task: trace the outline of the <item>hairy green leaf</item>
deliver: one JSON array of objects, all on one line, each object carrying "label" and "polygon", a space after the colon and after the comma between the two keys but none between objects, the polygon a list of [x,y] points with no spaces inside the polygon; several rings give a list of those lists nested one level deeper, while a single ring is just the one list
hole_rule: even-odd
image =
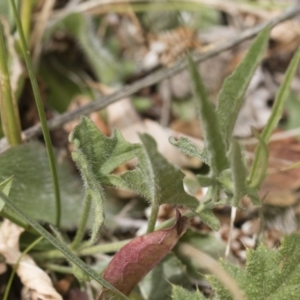
[{"label": "hairy green leaf", "polygon": [[175,300],[203,300],[207,299],[198,290],[195,292],[191,292],[185,289],[180,286],[172,285],[172,299]]},{"label": "hairy green leaf", "polygon": [[207,164],[209,164],[209,162],[207,156],[203,151],[200,151],[198,147],[188,139],[184,137],[180,137],[177,141],[174,137],[170,137],[169,140],[170,143],[175,146],[183,153],[191,157],[196,157],[200,159],[202,161]]},{"label": "hairy green leaf", "polygon": [[191,80],[192,78],[193,87],[201,123],[203,128],[205,144],[205,148],[207,153],[208,159],[208,163],[211,169],[213,176],[217,175],[227,168],[228,162],[226,155],[226,146],[219,126],[218,119],[217,115],[212,104],[209,99],[207,92],[204,86],[196,65],[193,61],[189,55],[188,62],[190,74]]},{"label": "hairy green leaf", "polygon": [[[285,299],[294,300],[299,299],[300,287],[300,236],[295,233],[285,238],[279,250],[268,249],[262,244],[255,250],[249,250],[247,254],[247,261],[245,270],[236,266],[229,265],[228,263],[223,262],[225,268],[230,275],[235,278],[237,282],[246,295],[248,300],[278,300]],[[221,300],[225,299],[232,300],[232,298],[225,288],[215,279],[210,278],[211,283],[216,290]]]},{"label": "hairy green leaf", "polygon": [[110,183],[116,186],[130,189],[145,197],[151,204],[156,205],[162,204],[164,203],[178,205],[184,205],[190,208],[196,208],[199,204],[196,199],[185,192],[183,186],[183,182],[184,174],[178,169],[169,163],[157,150],[157,146],[155,140],[150,135],[144,134],[140,136],[144,146],[141,152],[137,152],[139,162],[135,170],[129,171],[124,173],[119,176],[113,175],[108,176]]},{"label": "hairy green leaf", "polygon": [[[26,213],[36,220],[47,222],[54,224],[56,217],[56,212],[53,188],[46,150],[42,144],[35,142],[31,142],[10,149],[0,156],[0,182],[13,175],[13,182],[9,194],[12,201]],[[59,181],[61,188],[61,196],[63,200],[62,205],[62,213],[61,228],[70,228],[75,226],[81,214],[82,205],[81,204],[83,196],[81,192],[81,187],[82,183],[74,173],[67,161],[57,160],[57,165]],[[7,207],[4,207],[3,212],[8,213]]]},{"label": "hairy green leaf", "polygon": [[202,221],[206,224],[212,229],[215,231],[219,230],[220,226],[220,222],[216,216],[214,214],[211,209],[205,209],[199,213],[199,215]]},{"label": "hairy green leaf", "polygon": [[248,51],[245,57],[232,74],[225,81],[219,94],[217,112],[218,120],[226,143],[229,143],[236,120],[244,100],[244,95],[256,69],[261,60],[262,56],[265,52],[269,36],[270,28],[269,26],[260,32]]},{"label": "hairy green leaf", "polygon": [[246,184],[247,174],[247,170],[243,160],[240,144],[234,139],[232,139],[231,146],[230,157],[230,161],[232,173],[233,189],[233,202],[232,204],[234,207],[238,207],[240,201],[243,196],[247,194],[247,188]]},{"label": "hairy green leaf", "polygon": [[215,180],[212,178],[208,176],[200,175],[200,174],[196,176],[197,180],[201,187],[208,187],[213,185],[214,183],[215,185]]},{"label": "hairy green leaf", "polygon": [[90,195],[95,207],[93,228],[91,240],[94,241],[97,236],[104,221],[104,216],[103,203],[105,198],[104,191],[102,186],[103,182],[108,174],[120,165],[136,156],[136,150],[142,146],[135,144],[131,144],[125,141],[119,131],[114,131],[111,137],[107,137],[99,131],[93,122],[86,117],[82,117],[80,122],[71,133],[69,138],[70,142],[74,144],[74,149],[72,153],[72,157],[80,171],[85,184],[86,192]]}]

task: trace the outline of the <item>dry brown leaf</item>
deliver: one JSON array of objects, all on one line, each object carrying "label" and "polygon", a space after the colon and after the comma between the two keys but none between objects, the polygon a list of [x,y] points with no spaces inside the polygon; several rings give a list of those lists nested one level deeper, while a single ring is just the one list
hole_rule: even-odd
[{"label": "dry brown leaf", "polygon": [[[24,287],[22,293],[24,295],[23,299],[38,300],[59,300],[63,298],[57,293],[52,284],[50,277],[41,269],[37,266],[32,258],[28,255],[24,255],[20,260],[16,269],[16,273],[19,277]],[[5,259],[5,263],[14,266],[22,254],[19,249],[19,238],[24,229],[6,219],[2,223],[0,229],[0,253]]]}]

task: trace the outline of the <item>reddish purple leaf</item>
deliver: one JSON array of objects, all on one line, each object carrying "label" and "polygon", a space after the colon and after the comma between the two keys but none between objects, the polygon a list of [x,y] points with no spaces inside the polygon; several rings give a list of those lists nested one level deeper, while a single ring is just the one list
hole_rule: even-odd
[{"label": "reddish purple leaf", "polygon": [[[125,295],[129,295],[132,290],[144,276],[160,262],[165,257],[176,244],[181,235],[185,232],[187,223],[187,217],[182,216],[177,210],[177,220],[175,225],[168,229],[156,231],[151,233],[134,239],[122,248],[115,255],[109,264],[104,274],[103,278],[109,282]],[[99,300],[111,299],[112,293],[106,289],[102,289],[98,297]]]}]

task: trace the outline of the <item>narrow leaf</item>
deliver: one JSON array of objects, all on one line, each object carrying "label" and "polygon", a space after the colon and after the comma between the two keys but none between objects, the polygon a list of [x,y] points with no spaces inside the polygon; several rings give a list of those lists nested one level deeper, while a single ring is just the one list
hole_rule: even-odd
[{"label": "narrow leaf", "polygon": [[205,147],[207,151],[208,163],[211,168],[213,175],[217,175],[227,168],[228,162],[226,156],[226,149],[225,142],[222,135],[218,122],[218,118],[212,104],[209,99],[205,88],[203,84],[199,73],[196,64],[192,61],[191,57],[188,57],[188,61],[190,76],[192,80],[194,93],[196,98],[196,101],[203,130],[204,133]]},{"label": "narrow leaf", "polygon": [[236,120],[243,103],[245,93],[256,69],[266,49],[270,31],[270,27],[268,26],[261,31],[258,35],[248,51],[245,57],[231,75],[225,80],[219,95],[218,101],[217,114],[221,130],[226,143],[229,143]]},{"label": "narrow leaf", "polygon": [[[143,277],[160,262],[165,255],[169,253],[176,244],[181,235],[185,232],[187,223],[187,218],[180,215],[180,214],[177,210],[177,221],[175,225],[168,229],[156,231],[134,239],[123,247],[120,250],[117,254],[115,254],[104,273],[103,278],[112,284],[116,288],[125,295],[129,295],[132,290]],[[110,290],[103,289],[98,297],[99,300],[110,299],[111,295]]]},{"label": "narrow leaf", "polygon": [[247,170],[243,160],[240,144],[234,139],[232,139],[231,146],[230,157],[230,161],[232,173],[233,189],[234,192],[233,197],[233,201],[232,205],[237,208],[241,199],[247,192],[246,180],[247,178]]},{"label": "narrow leaf", "polygon": [[212,230],[217,231],[219,230],[220,226],[220,222],[216,216],[213,213],[211,209],[205,209],[199,213],[199,215],[202,221],[212,229]]},{"label": "narrow leaf", "polygon": [[284,103],[288,96],[290,89],[290,85],[297,69],[299,64],[300,56],[300,47],[299,47],[293,58],[290,63],[287,71],[286,71],[284,79],[276,95],[275,101],[273,106],[271,115],[262,133],[261,134],[261,138],[264,142],[259,143],[255,151],[255,157],[252,166],[249,178],[250,178],[250,182],[251,186],[258,186],[260,183],[257,178],[256,174],[260,166],[259,166],[264,159],[265,155],[265,145],[268,143],[272,133],[276,127],[278,122],[281,118],[284,106]]},{"label": "narrow leaf", "polygon": [[205,152],[199,150],[199,148],[188,139],[184,137],[180,137],[177,141],[174,137],[170,137],[169,140],[170,143],[178,148],[178,150],[190,157],[196,157],[200,159],[202,161],[207,164],[209,164],[209,162],[207,156],[206,154],[205,156]]},{"label": "narrow leaf", "polygon": [[259,188],[261,184],[265,178],[267,173],[268,164],[268,160],[269,154],[267,145],[264,139],[262,139],[261,135],[253,129],[252,131],[255,136],[258,140],[259,142],[255,151],[255,154],[254,161],[252,164],[248,180],[248,184],[249,188],[255,189]]}]

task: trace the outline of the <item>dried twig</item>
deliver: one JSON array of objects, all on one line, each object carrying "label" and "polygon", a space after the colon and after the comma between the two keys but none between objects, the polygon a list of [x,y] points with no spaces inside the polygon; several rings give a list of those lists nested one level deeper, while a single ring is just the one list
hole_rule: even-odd
[{"label": "dried twig", "polygon": [[[48,121],[48,125],[50,130],[56,129],[82,115],[87,115],[94,111],[100,110],[113,103],[123,98],[128,97],[137,92],[143,88],[157,83],[178,73],[186,68],[186,61],[181,61],[169,68],[164,68],[153,73],[144,78],[137,81],[130,85],[125,86],[118,91],[110,95],[102,97],[95,101],[84,106],[80,107],[73,111],[67,112],[55,118]],[[253,37],[262,30],[265,26],[269,25],[272,27],[284,21],[292,18],[300,13],[300,4],[285,11],[276,17],[268,21],[254,27],[246,30],[235,38],[226,42],[216,44],[214,48],[205,53],[197,53],[193,55],[194,61],[200,63],[214,56],[239,44],[244,41]],[[41,134],[41,127],[39,123],[23,132],[24,141]],[[0,141],[0,148],[2,151],[6,144],[5,138]]]}]

